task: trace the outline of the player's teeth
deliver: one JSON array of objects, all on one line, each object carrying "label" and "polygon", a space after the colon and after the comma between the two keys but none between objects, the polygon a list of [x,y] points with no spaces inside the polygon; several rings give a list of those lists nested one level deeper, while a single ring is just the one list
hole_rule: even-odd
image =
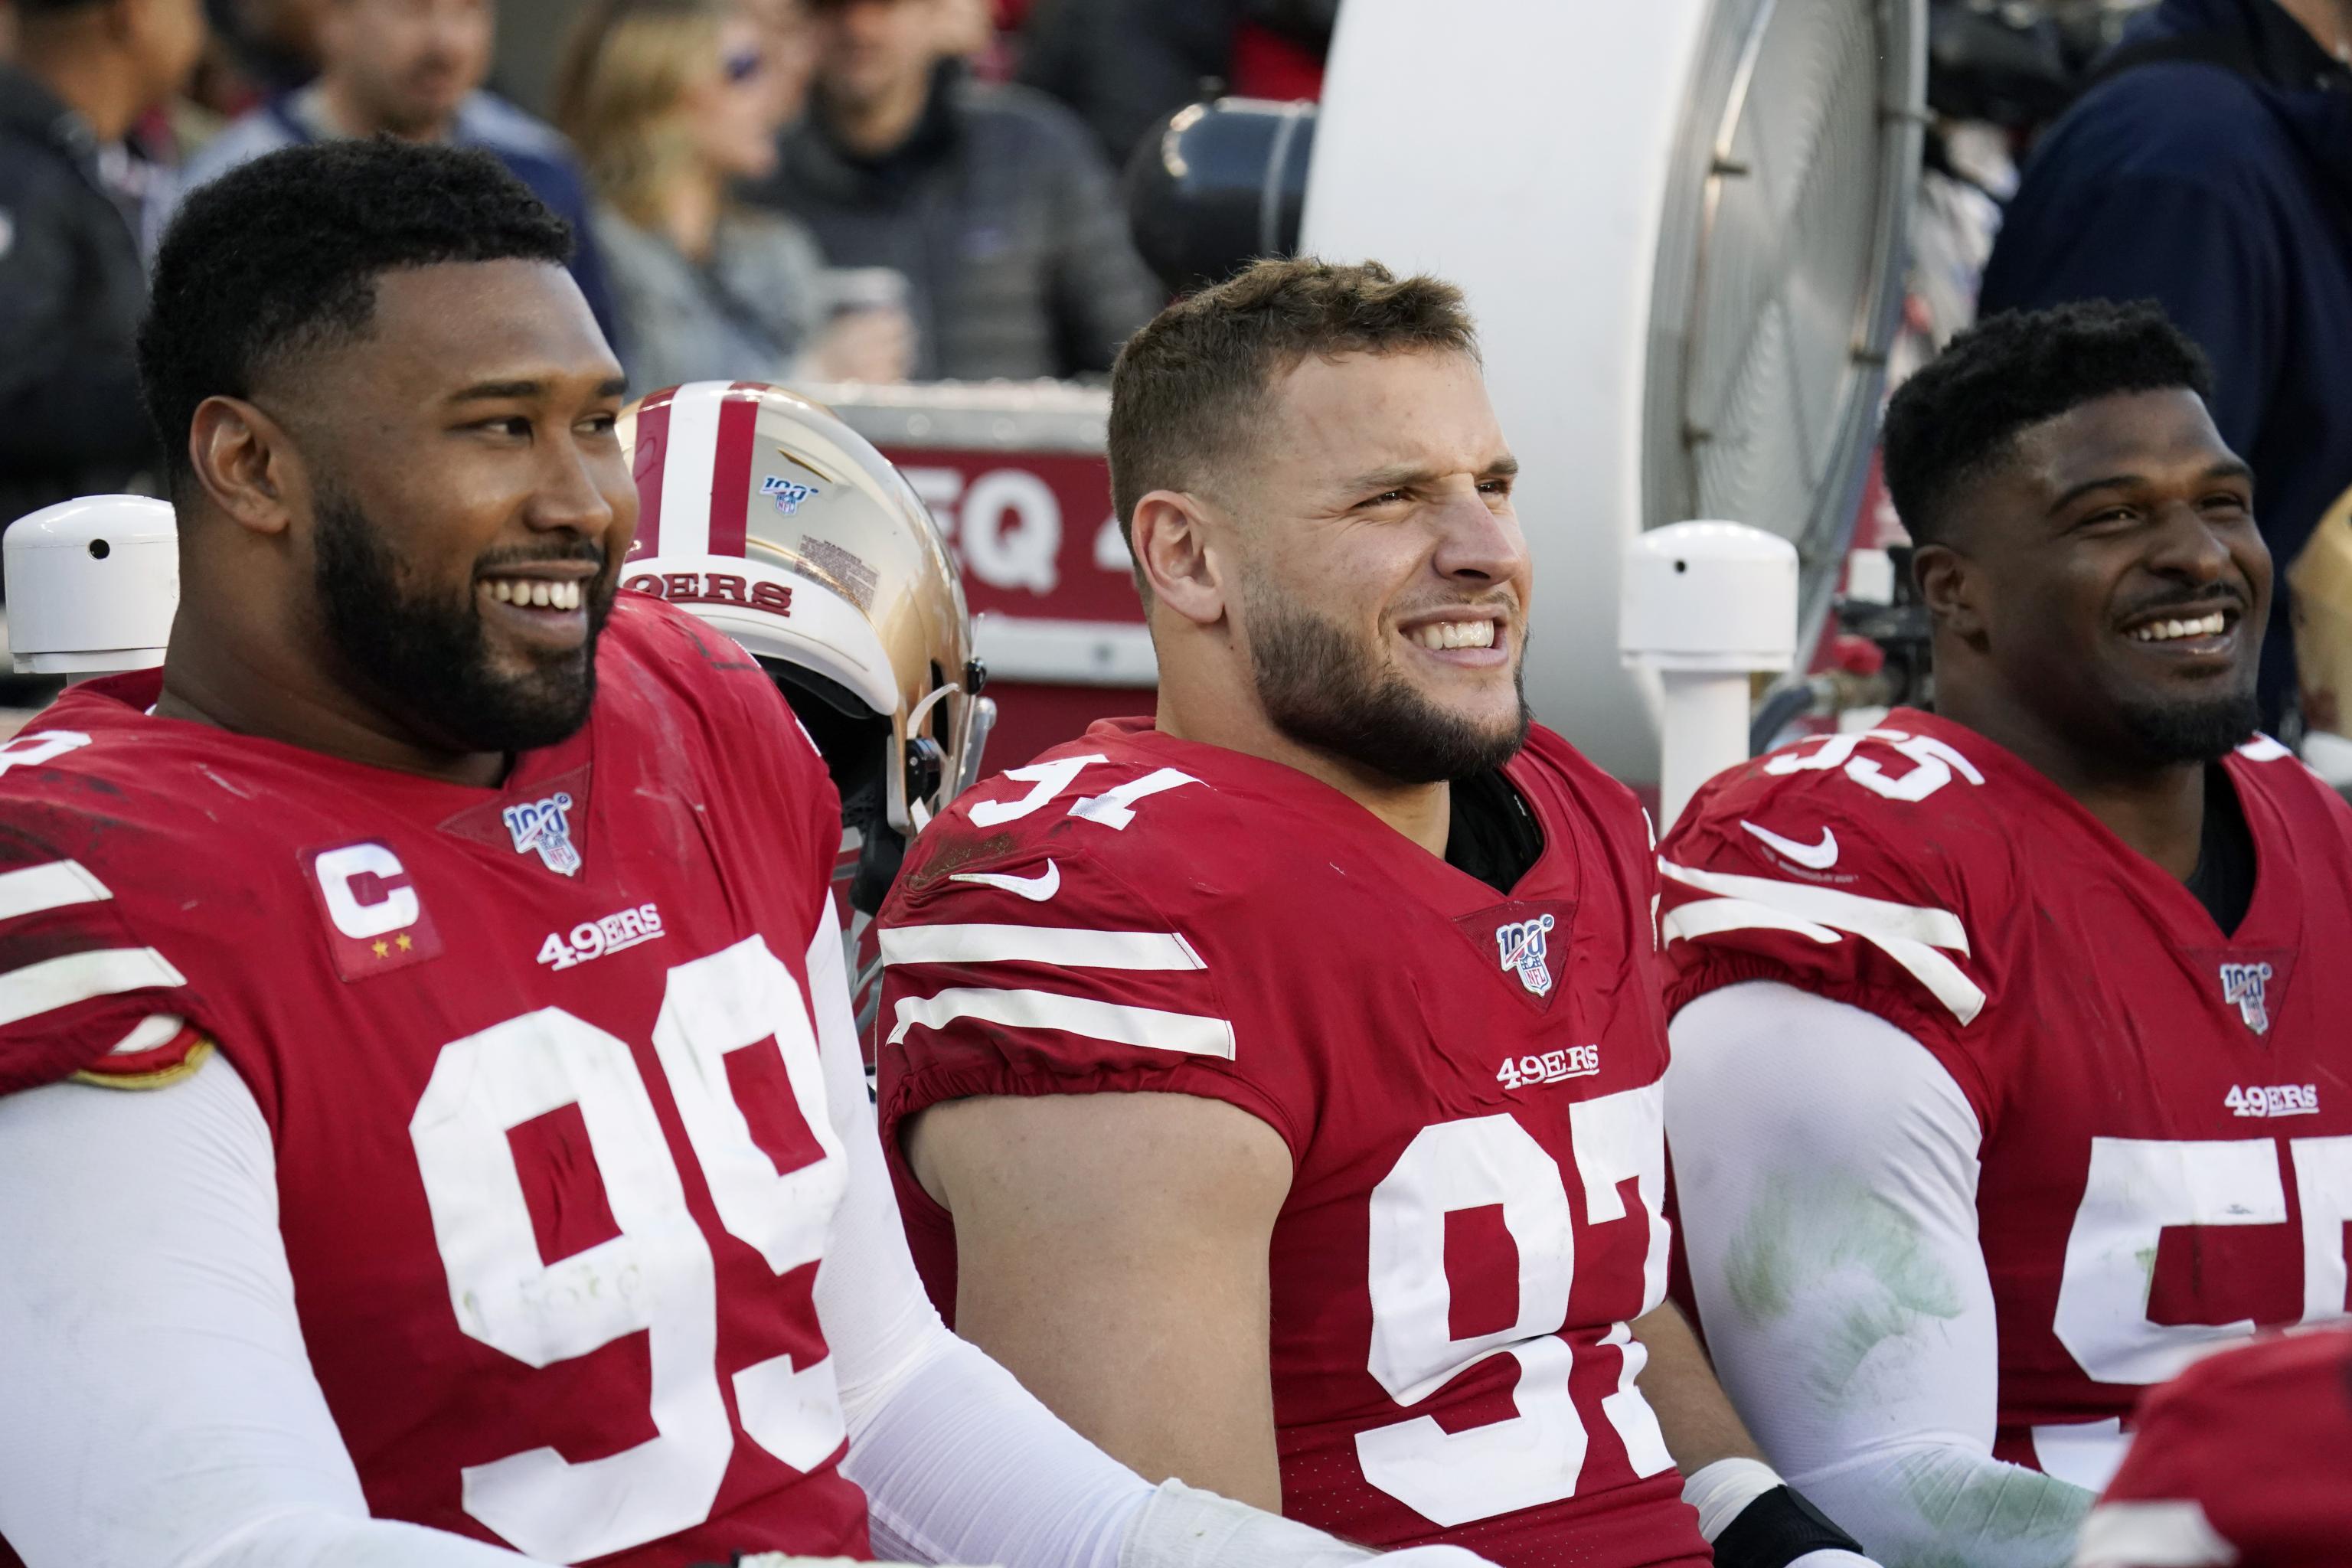
[{"label": "player's teeth", "polygon": [[1492,647],[1494,639],[1494,623],[1482,619],[1474,621],[1436,623],[1416,628],[1412,635],[1421,645],[1433,649]]},{"label": "player's teeth", "polygon": [[583,602],[582,585],[578,582],[563,581],[501,578],[489,580],[488,586],[490,595],[497,602],[565,611],[578,609]]},{"label": "player's teeth", "polygon": [[2169,620],[2143,627],[2134,634],[2138,640],[2149,641],[2168,640],[2187,637],[2220,636],[2228,628],[2225,613],[2215,612],[2194,621]]}]

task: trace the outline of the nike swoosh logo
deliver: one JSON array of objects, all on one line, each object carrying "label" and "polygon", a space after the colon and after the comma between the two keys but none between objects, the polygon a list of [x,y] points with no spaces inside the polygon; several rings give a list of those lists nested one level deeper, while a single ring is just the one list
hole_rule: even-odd
[{"label": "nike swoosh logo", "polygon": [[1812,870],[1827,870],[1835,865],[1840,849],[1832,829],[1824,826],[1819,845],[1808,845],[1794,841],[1743,819],[1740,825],[1746,831],[1790,861]]},{"label": "nike swoosh logo", "polygon": [[1057,864],[1049,859],[1044,873],[1034,877],[1024,878],[1002,874],[974,873],[951,875],[950,879],[978,884],[1009,891],[1029,900],[1042,902],[1051,900],[1058,890],[1060,879]]}]

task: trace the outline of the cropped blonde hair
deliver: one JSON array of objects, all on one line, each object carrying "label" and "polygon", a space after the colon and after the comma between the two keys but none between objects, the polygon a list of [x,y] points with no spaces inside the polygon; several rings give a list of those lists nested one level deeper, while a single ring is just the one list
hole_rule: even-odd
[{"label": "cropped blonde hair", "polygon": [[719,0],[601,0],[581,17],[566,45],[558,72],[555,108],[558,125],[574,144],[595,192],[631,221],[646,227],[659,221],[659,193],[693,158],[691,140],[676,110],[693,79],[716,67],[724,8]]}]

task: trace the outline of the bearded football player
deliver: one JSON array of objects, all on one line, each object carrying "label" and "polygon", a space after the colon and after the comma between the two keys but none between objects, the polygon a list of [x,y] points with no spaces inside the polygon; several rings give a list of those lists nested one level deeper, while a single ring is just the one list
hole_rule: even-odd
[{"label": "bearded football player", "polygon": [[2253,477],[2214,431],[2203,358],[2153,307],[2094,304],[1988,320],[1903,386],[1886,414],[1884,465],[1934,623],[1935,712],[1896,710],[1870,730],[1802,743],[1722,774],[1701,792],[1662,850],[1675,1057],[1666,1101],[1684,1237],[1703,1324],[1726,1384],[1774,1458],[1887,1561],[2056,1565],[2123,1455],[2140,1392],[2264,1325],[2325,1323],[2347,1312],[2346,1220],[2352,1215],[2352,811],[2277,743],[2255,733],[2255,670],[2273,577],[2254,519]]},{"label": "bearded football player", "polygon": [[1115,490],[1160,664],[1158,718],[1108,722],[969,793],[916,841],[882,919],[882,1114],[918,1259],[942,1310],[1073,1424],[1149,1476],[1175,1476],[1373,1544],[1457,1542],[1505,1563],[1696,1564],[1847,1562],[1846,1541],[1759,1463],[1664,1290],[1662,979],[1651,931],[1652,847],[1634,799],[1548,731],[1530,727],[1517,679],[1528,629],[1530,565],[1510,499],[1516,463],[1495,420],[1461,294],[1437,280],[1304,260],[1265,263],[1168,310],[1125,347],[1114,375],[1109,447]]},{"label": "bearded football player", "polygon": [[1223,1499],[1150,1486],[1087,1445],[937,1321],[911,1266],[870,1119],[827,888],[841,825],[824,765],[758,664],[729,640],[650,597],[615,595],[639,503],[616,434],[620,371],[568,273],[566,228],[486,157],[381,142],[296,149],[257,162],[194,195],[162,248],[142,352],[145,392],[174,464],[183,594],[163,669],[79,687],[0,752],[0,1530],[32,1568],[599,1563],[649,1568],[791,1555],[1045,1564],[1343,1563],[1363,1552]]}]

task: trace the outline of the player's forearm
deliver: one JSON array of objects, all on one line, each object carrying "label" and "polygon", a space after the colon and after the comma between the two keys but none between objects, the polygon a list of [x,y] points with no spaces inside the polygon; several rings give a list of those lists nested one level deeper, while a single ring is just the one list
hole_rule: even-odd
[{"label": "player's forearm", "polygon": [[1151,1496],[1150,1485],[1077,1435],[978,1350],[940,1329],[917,1366],[884,1404],[854,1425],[843,1472],[867,1492],[877,1552],[922,1563],[992,1563],[1011,1568],[1116,1568],[1123,1535]]},{"label": "player's forearm", "polygon": [[1999,1365],[1992,1289],[1975,1228],[1978,1126],[1959,1087],[1923,1047],[1885,1023],[1851,1007],[1775,984],[1747,984],[1701,997],[1675,1017],[1666,1111],[1670,1143],[1676,1149],[1687,1263],[1724,1380],[1783,1477],[1885,1563],[1957,1562],[2006,1568],[2063,1563],[2090,1499],[2084,1490],[1992,1458]]},{"label": "player's forearm", "polygon": [[2042,1473],[2002,1462],[1958,1443],[1906,1445],[1867,1454],[1826,1470],[1788,1477],[1812,1502],[1854,1535],[1888,1568],[1912,1563],[1964,1562],[1973,1568],[2062,1568],[2071,1561],[2078,1532],[2095,1500],[2092,1492]]},{"label": "player's forearm", "polygon": [[262,1113],[233,1068],[216,1058],[184,1083],[129,1093],[66,1083],[0,1100],[0,1256],[12,1261],[0,1279],[0,1531],[30,1568],[511,1568],[529,1560],[461,1536],[374,1520],[308,1362],[277,1222],[274,1155]]},{"label": "player's forearm", "polygon": [[[974,1347],[944,1331],[887,1403],[854,1428],[844,1471],[867,1492],[877,1552],[929,1563],[992,1563],[1010,1568],[1346,1568],[1374,1555],[1305,1525],[1172,1481],[1155,1489],[1068,1427]],[[1401,1568],[1487,1568],[1480,1559],[1457,1548],[1425,1548],[1407,1555]]]},{"label": "player's forearm", "polygon": [[1760,1450],[1721,1387],[1702,1347],[1678,1309],[1669,1301],[1633,1323],[1633,1334],[1649,1353],[1637,1384],[1656,1415],[1668,1449],[1685,1476],[1727,1458],[1761,1458]]}]

